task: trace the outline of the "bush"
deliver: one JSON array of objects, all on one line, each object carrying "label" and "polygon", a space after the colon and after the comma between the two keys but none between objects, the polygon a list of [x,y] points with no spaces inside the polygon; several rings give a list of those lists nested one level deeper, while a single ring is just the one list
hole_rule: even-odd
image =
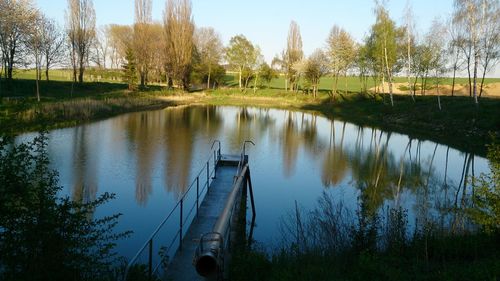
[{"label": "bush", "polygon": [[0,280],[108,280],[116,277],[115,266],[119,259],[113,251],[116,240],[128,236],[129,232],[115,234],[114,229],[120,214],[93,220],[93,213],[97,207],[112,199],[114,195],[104,194],[95,201],[87,203],[74,202],[68,197],[58,197],[59,186],[57,173],[49,168],[49,160],[47,152],[47,137],[43,133],[30,143],[17,145],[10,139],[0,136]]},{"label": "bush", "polygon": [[468,210],[469,215],[474,222],[483,227],[485,231],[489,233],[497,231],[500,231],[500,143],[494,138],[492,143],[488,148],[488,156],[491,173],[490,175],[482,174],[478,179],[473,181],[475,192],[473,199],[474,207]]}]

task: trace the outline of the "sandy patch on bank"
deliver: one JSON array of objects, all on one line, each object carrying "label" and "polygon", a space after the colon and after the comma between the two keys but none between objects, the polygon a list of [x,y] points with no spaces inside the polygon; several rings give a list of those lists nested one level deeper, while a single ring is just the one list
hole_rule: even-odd
[{"label": "sandy patch on bank", "polygon": [[157,97],[158,99],[166,101],[177,102],[188,102],[186,101],[192,102],[200,99],[206,96],[206,94],[204,93],[191,93],[189,94],[179,94],[175,95],[161,96]]},{"label": "sandy patch on bank", "polygon": [[[483,96],[500,97],[500,82],[485,84],[483,88]],[[456,84],[455,87],[454,94],[460,96],[469,96],[469,88],[467,84]],[[393,83],[393,94],[408,94],[408,90],[403,90],[407,88],[408,83]],[[451,95],[452,91],[452,85],[439,85],[439,94],[444,95]],[[437,87],[433,87],[432,89],[426,90],[425,95],[438,95]],[[389,89],[388,83],[384,83],[383,88],[380,84],[379,92],[383,90],[388,93]],[[370,89],[370,91],[375,92],[376,88],[375,87]],[[415,94],[420,95],[420,90],[417,90]],[[478,92],[479,90],[479,84],[478,86]]]}]

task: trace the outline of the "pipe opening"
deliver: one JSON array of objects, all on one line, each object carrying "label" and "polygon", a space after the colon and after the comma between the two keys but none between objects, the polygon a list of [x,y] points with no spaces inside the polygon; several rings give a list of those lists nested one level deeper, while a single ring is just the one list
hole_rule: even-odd
[{"label": "pipe opening", "polygon": [[196,270],[198,274],[204,277],[206,277],[214,275],[217,271],[217,262],[215,258],[213,256],[209,255],[205,255],[200,257],[199,257],[196,263]]}]

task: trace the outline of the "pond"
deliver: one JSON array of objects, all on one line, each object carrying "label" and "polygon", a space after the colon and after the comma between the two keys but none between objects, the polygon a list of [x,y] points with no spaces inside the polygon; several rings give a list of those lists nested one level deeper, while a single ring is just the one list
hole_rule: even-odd
[{"label": "pond", "polygon": [[[208,158],[212,142],[217,139],[221,141],[223,153],[238,154],[244,140],[253,140],[257,146],[248,148],[257,213],[254,239],[269,250],[280,243],[280,222],[298,206],[302,210],[310,210],[317,206],[318,200],[325,191],[354,212],[358,209],[358,200],[363,200],[367,208],[374,211],[382,211],[385,207],[400,206],[408,210],[409,224],[425,214],[440,218],[445,223],[451,223],[454,213],[448,211],[464,204],[463,195],[470,193],[470,177],[488,171],[488,163],[486,159],[439,144],[373,128],[363,127],[309,113],[272,109],[244,107],[186,106],[145,112],[132,113],[72,128],[54,130],[49,133],[49,151],[52,167],[58,171],[63,193],[78,201],[90,201],[105,192],[116,193],[116,199],[99,208],[95,216],[123,213],[117,230],[133,230],[134,234],[128,239],[120,242],[117,249],[121,255],[131,258],[170,210]],[[18,141],[30,140],[36,135],[32,133],[19,136]]]}]

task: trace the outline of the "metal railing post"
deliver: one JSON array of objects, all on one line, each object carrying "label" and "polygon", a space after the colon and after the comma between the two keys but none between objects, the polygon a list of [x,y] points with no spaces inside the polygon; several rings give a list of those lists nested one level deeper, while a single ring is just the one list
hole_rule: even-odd
[{"label": "metal railing post", "polygon": [[183,197],[180,201],[180,223],[179,244],[179,250],[182,251],[182,247],[183,225],[183,199],[184,199]]},{"label": "metal railing post", "polygon": [[153,241],[151,238],[149,241],[149,254],[148,271],[148,280],[152,280],[152,259],[153,245]]},{"label": "metal railing post", "polygon": [[207,182],[206,180],[207,188],[207,194],[209,190],[209,162],[208,160],[206,165],[207,167]]},{"label": "metal railing post", "polygon": [[196,215],[198,218],[199,202],[199,175],[196,179],[196,195],[197,193],[196,202]]},{"label": "metal railing post", "polygon": [[217,163],[216,151],[214,149],[214,175],[213,179],[216,179]]}]

